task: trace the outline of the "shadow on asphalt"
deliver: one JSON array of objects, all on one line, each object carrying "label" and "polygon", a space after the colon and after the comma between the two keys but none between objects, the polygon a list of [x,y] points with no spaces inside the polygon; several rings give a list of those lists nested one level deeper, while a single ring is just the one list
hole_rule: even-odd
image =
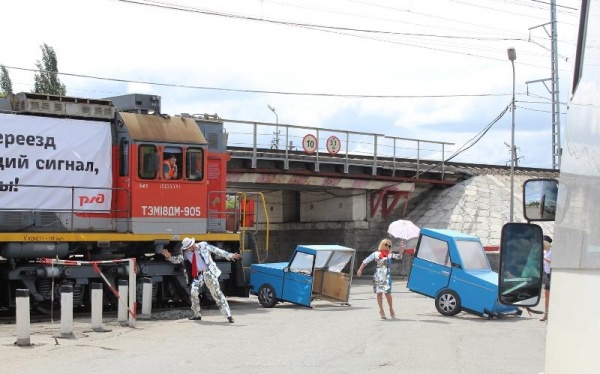
[{"label": "shadow on asphalt", "polygon": [[390,322],[394,323],[399,322],[417,322],[420,320],[415,319],[399,318],[397,317],[393,319],[392,318],[388,318],[384,320],[380,320],[383,322]]},{"label": "shadow on asphalt", "polygon": [[453,323],[449,321],[435,320],[410,320],[413,321],[424,323],[437,324],[439,324],[448,325]]}]

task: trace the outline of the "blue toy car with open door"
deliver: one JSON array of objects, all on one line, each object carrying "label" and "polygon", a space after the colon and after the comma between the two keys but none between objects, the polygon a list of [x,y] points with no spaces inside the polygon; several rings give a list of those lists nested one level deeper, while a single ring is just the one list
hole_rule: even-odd
[{"label": "blue toy car with open door", "polygon": [[519,315],[523,312],[516,307],[502,305],[498,299],[498,274],[492,270],[479,237],[464,234],[452,230],[432,229],[422,228],[417,245],[407,284],[409,290],[435,299],[435,307],[440,314],[447,316],[454,316],[463,310],[483,317],[488,318],[510,315]]},{"label": "blue toy car with open door", "polygon": [[258,297],[259,303],[264,307],[269,308],[275,306],[279,302],[288,302],[310,307],[313,300],[319,299],[348,305],[355,255],[355,249],[337,245],[298,245],[290,261],[277,263],[252,264],[250,271],[250,292]]}]

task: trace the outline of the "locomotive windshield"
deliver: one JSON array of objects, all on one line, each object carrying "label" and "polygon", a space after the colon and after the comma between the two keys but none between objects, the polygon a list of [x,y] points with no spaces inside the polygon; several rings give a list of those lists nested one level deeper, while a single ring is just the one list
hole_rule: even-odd
[{"label": "locomotive windshield", "polygon": [[203,149],[199,148],[188,148],[186,155],[186,173],[185,177],[189,180],[203,180],[203,165],[204,153]]},{"label": "locomotive windshield", "polygon": [[157,177],[158,167],[158,161],[159,161],[157,149],[156,145],[143,144],[145,145],[140,145],[139,149],[138,174],[140,179],[154,179]]}]

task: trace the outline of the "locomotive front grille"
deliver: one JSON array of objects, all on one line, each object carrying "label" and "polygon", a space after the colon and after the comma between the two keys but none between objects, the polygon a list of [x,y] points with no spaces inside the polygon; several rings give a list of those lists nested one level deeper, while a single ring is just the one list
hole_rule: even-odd
[{"label": "locomotive front grille", "polygon": [[31,93],[20,93],[12,95],[11,104],[14,111],[19,112],[41,113],[57,115],[62,115],[110,120],[114,117],[115,108],[109,100],[88,99]]},{"label": "locomotive front grille", "polygon": [[25,102],[23,101],[15,101],[14,106],[14,110],[17,111],[23,111],[25,107]]},{"label": "locomotive front grille", "polygon": [[212,133],[212,132],[208,134],[207,139],[208,143],[210,148],[214,148],[218,149],[219,143],[219,137],[217,133]]}]

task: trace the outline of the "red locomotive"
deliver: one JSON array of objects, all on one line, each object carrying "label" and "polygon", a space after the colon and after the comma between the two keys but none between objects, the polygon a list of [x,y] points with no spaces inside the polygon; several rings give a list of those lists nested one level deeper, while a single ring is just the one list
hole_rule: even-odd
[{"label": "red locomotive", "polygon": [[[223,290],[226,295],[248,296],[244,270],[252,261],[252,252],[241,247],[243,233],[226,230],[226,203],[232,199],[226,190],[227,162],[229,158],[223,124],[217,116],[169,116],[160,113],[160,96],[133,94],[103,100],[20,93],[0,100],[0,310],[14,307],[14,291],[19,288],[29,288],[34,308],[45,312],[53,299],[58,301],[61,284],[74,286],[74,305],[88,305],[90,281],[101,278],[91,266],[67,267],[41,264],[39,258],[97,260],[137,258],[137,278],[150,277],[153,284],[153,298],[157,303],[186,300],[186,280],[180,267],[164,261],[160,253],[163,247],[177,251],[180,240],[186,236],[195,237],[197,241],[208,241],[231,252],[242,252],[242,262],[219,262]],[[102,272],[113,286],[128,274],[123,264],[102,266]],[[115,302],[108,294],[107,303]]]}]

